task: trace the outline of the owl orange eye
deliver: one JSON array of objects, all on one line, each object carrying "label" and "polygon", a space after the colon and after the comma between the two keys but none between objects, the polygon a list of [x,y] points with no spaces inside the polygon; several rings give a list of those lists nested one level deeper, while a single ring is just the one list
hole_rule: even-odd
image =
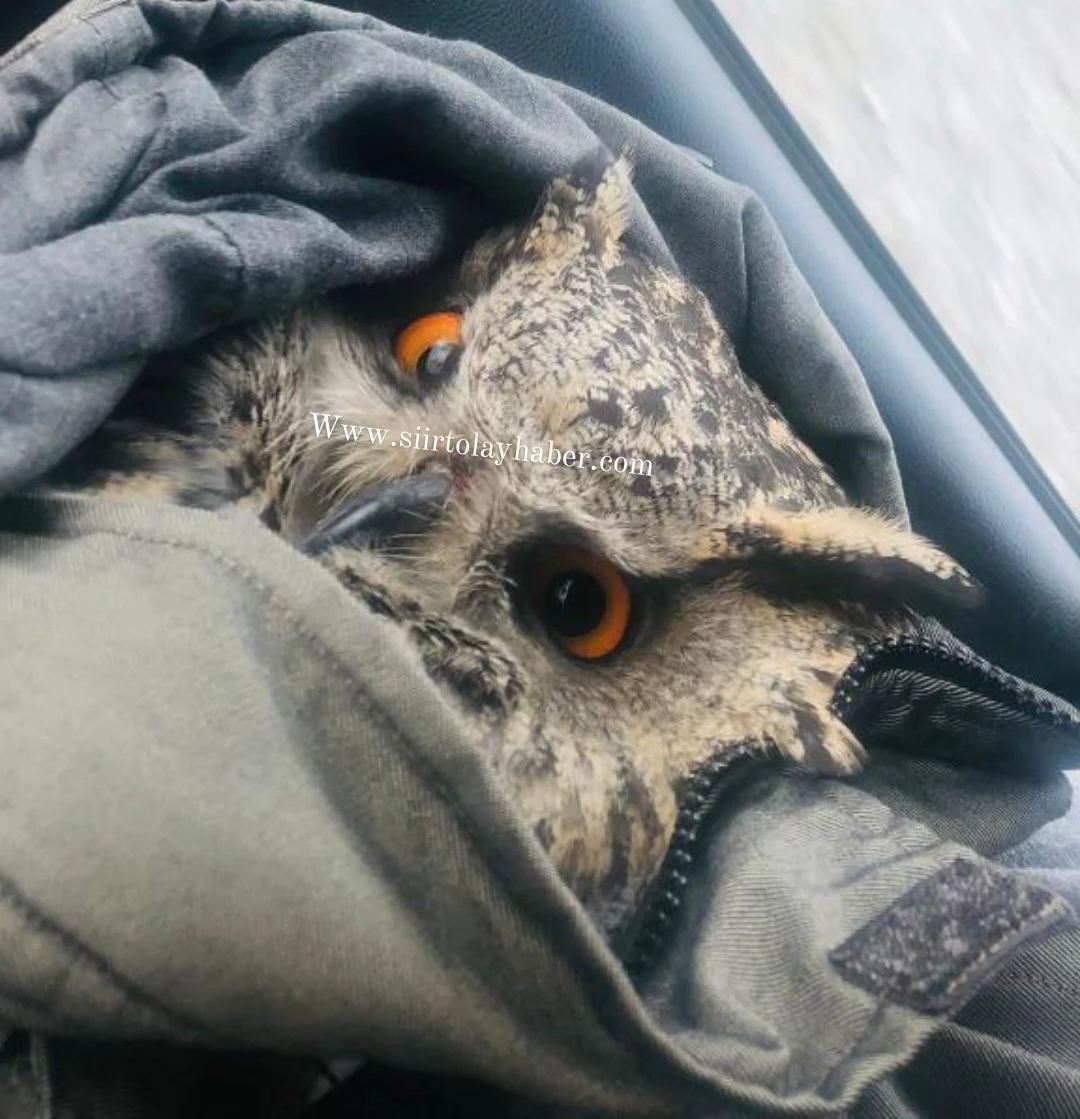
[{"label": "owl orange eye", "polygon": [[462,347],[462,316],[454,312],[438,312],[419,317],[400,332],[395,343],[395,358],[402,371],[417,378],[424,386],[433,386],[449,377],[455,369]]},{"label": "owl orange eye", "polygon": [[555,549],[539,558],[533,565],[529,579],[533,610],[559,644],[570,654],[583,660],[597,660],[615,651],[624,642],[631,620],[631,594],[625,578],[616,566],[607,560],[583,549],[568,546]]}]

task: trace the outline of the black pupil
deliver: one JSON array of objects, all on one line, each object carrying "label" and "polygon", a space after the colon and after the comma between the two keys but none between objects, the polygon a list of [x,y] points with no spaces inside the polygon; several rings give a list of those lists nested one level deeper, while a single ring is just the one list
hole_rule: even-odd
[{"label": "black pupil", "polygon": [[426,350],[421,356],[417,366],[418,377],[423,381],[435,382],[445,377],[453,370],[459,349],[455,344],[448,343],[438,343]]},{"label": "black pupil", "polygon": [[603,618],[607,605],[605,592],[599,581],[587,572],[572,570],[558,575],[550,581],[545,589],[542,602],[545,620],[550,627],[562,636],[575,637],[591,632],[598,626]]}]

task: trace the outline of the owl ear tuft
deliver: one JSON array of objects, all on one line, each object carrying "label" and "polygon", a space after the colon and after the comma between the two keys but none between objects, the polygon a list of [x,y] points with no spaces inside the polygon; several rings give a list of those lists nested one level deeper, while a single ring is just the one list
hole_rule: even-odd
[{"label": "owl ear tuft", "polygon": [[618,256],[619,244],[628,224],[632,194],[630,162],[626,154],[614,160],[606,149],[598,148],[563,177],[554,180],[546,189],[522,239],[521,248],[524,253],[540,259],[567,259],[591,252],[608,268]]},{"label": "owl ear tuft", "polygon": [[958,563],[912,531],[879,515],[857,508],[839,508],[794,512],[766,508],[749,511],[743,519],[714,527],[700,557],[705,563],[734,564],[789,593],[800,595],[829,595],[880,606],[906,606],[930,614],[970,607],[981,601],[981,588]]}]

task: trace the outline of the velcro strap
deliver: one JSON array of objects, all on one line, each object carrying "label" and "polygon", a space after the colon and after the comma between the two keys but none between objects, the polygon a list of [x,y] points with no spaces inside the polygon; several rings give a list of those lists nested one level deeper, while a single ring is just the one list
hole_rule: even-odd
[{"label": "velcro strap", "polygon": [[859,929],[829,955],[830,963],[850,982],[871,993],[921,1012],[936,1015],[957,1007],[1008,956],[1010,949],[1030,936],[1071,915],[1071,910],[1060,897],[1017,875],[1000,870],[986,861],[960,856],[903,894],[893,905]]}]

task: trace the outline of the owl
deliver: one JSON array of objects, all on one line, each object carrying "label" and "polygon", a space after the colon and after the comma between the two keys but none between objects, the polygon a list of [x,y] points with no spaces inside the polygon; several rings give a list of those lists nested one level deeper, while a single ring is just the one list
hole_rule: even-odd
[{"label": "owl", "polygon": [[905,528],[853,505],[819,459],[794,433],[774,403],[741,371],[732,345],[701,292],[625,243],[631,177],[626,161],[606,159],[549,184],[529,219],[483,237],[437,293],[417,294],[412,306],[356,306],[329,297],[216,336],[185,358],[179,379],[187,395],[165,418],[148,409],[111,422],[58,471],[52,482],[109,497],[242,509],[330,570],[348,591],[408,636],[424,669],[447,694],[567,884],[606,930],[632,911],[666,855],[687,786],[702,767],[734,749],[771,751],[815,771],[845,775],[861,766],[862,746],[829,706],[839,680],[861,646],[906,625],[911,612],[968,597],[973,583],[955,562]]}]

